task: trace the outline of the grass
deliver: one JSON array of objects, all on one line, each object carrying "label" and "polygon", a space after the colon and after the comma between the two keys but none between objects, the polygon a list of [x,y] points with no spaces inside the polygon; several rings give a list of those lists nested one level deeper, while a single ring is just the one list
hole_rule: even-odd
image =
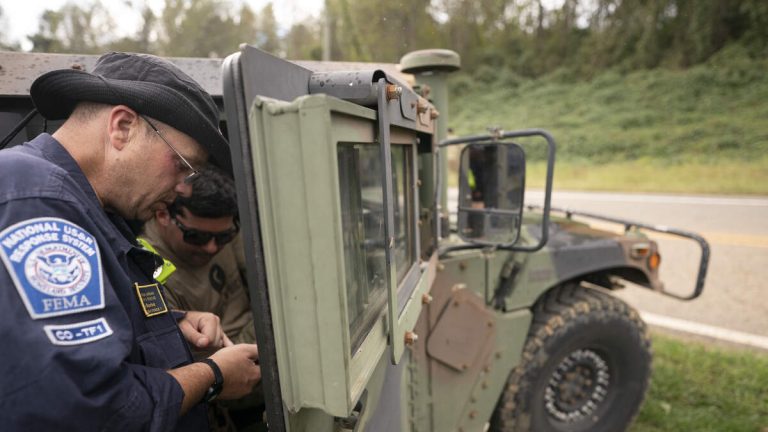
[{"label": "grass", "polygon": [[[768,155],[749,162],[726,160],[714,163],[698,161],[671,163],[646,158],[631,161],[615,162],[599,164],[595,163],[566,161],[556,163],[554,182],[554,190],[620,190],[626,192],[651,192],[717,194],[768,195]],[[527,169],[527,184],[532,187],[540,188],[544,186],[546,165],[542,162],[529,163]]]},{"label": "grass", "polygon": [[[451,123],[457,135],[482,133],[489,126],[501,126],[506,130],[536,127],[550,131],[558,142],[556,179],[559,187],[583,189],[738,194],[768,194],[768,103],[768,75],[761,72],[768,69],[768,59],[750,59],[737,47],[724,51],[706,64],[686,70],[659,69],[629,72],[607,71],[589,80],[583,80],[561,73],[535,80],[508,79],[502,70],[494,81],[478,82],[465,75],[454,77],[451,111]],[[534,147],[526,148],[533,169],[543,154]]]},{"label": "grass", "polygon": [[698,342],[684,341],[665,335],[653,334],[654,368],[649,392],[634,425],[630,428],[630,432],[674,432],[678,431],[717,432],[763,432],[768,430],[768,355],[755,352],[714,347]]}]

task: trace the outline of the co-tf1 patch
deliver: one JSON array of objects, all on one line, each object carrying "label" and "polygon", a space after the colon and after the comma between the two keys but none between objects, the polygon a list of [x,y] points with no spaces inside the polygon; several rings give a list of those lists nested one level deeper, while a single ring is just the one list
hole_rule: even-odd
[{"label": "co-tf1 patch", "polygon": [[91,342],[105,338],[113,334],[113,331],[107,322],[105,318],[101,317],[90,321],[61,325],[45,325],[44,330],[52,343],[58,345],[76,345]]},{"label": "co-tf1 patch", "polygon": [[0,255],[31,317],[37,319],[78,313],[104,307],[104,292],[99,249],[95,237],[79,226],[64,219],[49,217],[27,219],[0,231]]}]

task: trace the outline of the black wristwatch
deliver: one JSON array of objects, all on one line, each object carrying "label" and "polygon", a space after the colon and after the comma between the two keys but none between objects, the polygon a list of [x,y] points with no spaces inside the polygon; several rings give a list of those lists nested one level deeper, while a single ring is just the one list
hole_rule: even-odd
[{"label": "black wristwatch", "polygon": [[221,392],[223,388],[224,381],[222,372],[218,366],[213,360],[209,358],[205,358],[198,361],[208,365],[212,370],[214,374],[214,382],[207,390],[203,398],[203,402],[210,402],[216,399],[216,398]]}]

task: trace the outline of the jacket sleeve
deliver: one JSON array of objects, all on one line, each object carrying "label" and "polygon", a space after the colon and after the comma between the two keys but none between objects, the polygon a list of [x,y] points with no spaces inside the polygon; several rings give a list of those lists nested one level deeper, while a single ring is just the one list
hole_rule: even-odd
[{"label": "jacket sleeve", "polygon": [[130,312],[124,306],[125,299],[131,297],[130,277],[92,216],[73,200],[32,197],[0,202],[0,310],[0,335],[3,345],[3,359],[0,363],[0,430],[138,430],[167,431],[176,428],[183,394],[181,385],[159,365],[182,361],[178,349],[185,349],[171,316],[167,330],[150,332],[137,339]]}]

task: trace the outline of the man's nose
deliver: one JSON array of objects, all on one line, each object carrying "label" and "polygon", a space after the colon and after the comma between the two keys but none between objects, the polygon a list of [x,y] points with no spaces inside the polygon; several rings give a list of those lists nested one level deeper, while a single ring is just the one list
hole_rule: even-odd
[{"label": "man's nose", "polygon": [[210,254],[212,255],[218,252],[219,248],[214,238],[210,238],[212,239],[204,245],[202,247],[205,252]]},{"label": "man's nose", "polygon": [[188,197],[191,196],[192,189],[191,185],[183,181],[175,185],[174,192],[177,192],[175,193],[184,197]]}]

